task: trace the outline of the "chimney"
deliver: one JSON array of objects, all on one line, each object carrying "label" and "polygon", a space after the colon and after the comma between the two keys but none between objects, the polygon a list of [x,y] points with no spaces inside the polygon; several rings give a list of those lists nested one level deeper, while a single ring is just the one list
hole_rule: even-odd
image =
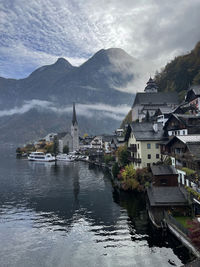
[{"label": "chimney", "polygon": [[154,122],[153,127],[154,132],[157,133],[158,131],[158,123]]}]

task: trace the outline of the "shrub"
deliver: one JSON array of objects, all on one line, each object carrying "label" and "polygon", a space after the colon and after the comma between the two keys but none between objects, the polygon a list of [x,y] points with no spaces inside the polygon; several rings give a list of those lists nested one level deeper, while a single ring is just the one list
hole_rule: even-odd
[{"label": "shrub", "polygon": [[186,167],[183,167],[182,170],[183,171],[185,172],[187,176],[188,176],[192,175],[196,173],[195,171]]},{"label": "shrub", "polygon": [[104,162],[107,164],[112,161],[114,161],[114,157],[110,155],[104,155]]},{"label": "shrub", "polygon": [[117,177],[119,173],[120,169],[117,162],[116,161],[112,167],[112,173],[114,177]]}]

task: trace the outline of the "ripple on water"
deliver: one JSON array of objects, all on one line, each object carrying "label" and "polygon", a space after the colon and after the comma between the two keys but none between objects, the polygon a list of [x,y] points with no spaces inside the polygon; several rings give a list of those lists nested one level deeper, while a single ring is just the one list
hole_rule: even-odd
[{"label": "ripple on water", "polygon": [[30,162],[17,160],[12,158],[1,160],[2,170],[0,177],[0,262],[0,266],[73,266],[142,266],[170,266],[169,260],[179,266],[183,264],[173,251],[174,245],[169,241],[168,247],[163,243],[159,246],[154,242],[150,243],[151,234],[148,230],[148,223],[143,211],[137,199],[114,195],[109,179],[102,172],[95,168],[91,170],[86,163],[77,162],[55,166],[55,164],[31,164]]}]

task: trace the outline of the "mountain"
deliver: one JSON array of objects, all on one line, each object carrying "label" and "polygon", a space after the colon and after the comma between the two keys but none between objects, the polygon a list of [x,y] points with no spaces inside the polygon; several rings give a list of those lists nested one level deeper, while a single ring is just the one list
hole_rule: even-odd
[{"label": "mountain", "polygon": [[[72,66],[68,61],[63,58],[59,58],[54,64],[40,67],[30,74],[27,78],[21,79],[7,79],[0,76],[0,140],[6,142],[26,142],[43,136],[51,131],[60,131],[70,128],[72,103],[78,103],[78,115],[81,132],[96,133],[110,132],[120,125],[120,121],[121,111],[117,112],[117,106],[129,103],[133,95],[122,90],[134,79],[134,59],[123,50],[118,48],[101,49],[82,65],[78,67]],[[112,111],[114,108],[117,115]]]},{"label": "mountain", "polygon": [[156,82],[158,86],[160,91],[164,91],[166,92],[170,91],[174,91],[178,92],[181,99],[184,99],[185,94],[189,86],[193,84],[200,84],[200,42],[198,42],[193,50],[189,53],[185,55],[176,57],[176,58],[166,65],[164,69],[159,73],[156,73],[155,78],[155,82]]}]

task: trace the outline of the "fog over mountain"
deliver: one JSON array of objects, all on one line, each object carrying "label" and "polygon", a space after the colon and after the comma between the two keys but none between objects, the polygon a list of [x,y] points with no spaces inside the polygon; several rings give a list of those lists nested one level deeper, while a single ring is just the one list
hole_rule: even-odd
[{"label": "fog over mountain", "polygon": [[126,88],[131,86],[134,82],[135,76],[134,69],[136,69],[137,62],[123,50],[118,48],[112,48],[105,50],[101,50],[79,67],[72,66],[68,61],[63,58],[59,58],[54,64],[40,67],[29,75],[27,78],[17,80],[13,79],[0,78],[0,92],[1,96],[0,103],[0,136],[2,141],[7,142],[27,142],[42,137],[50,131],[56,132],[70,129],[72,109],[72,103],[75,102],[77,110],[78,120],[81,134],[85,133],[94,134],[106,132],[111,132],[120,125],[120,122],[129,109],[133,101],[134,95],[127,92]]}]

